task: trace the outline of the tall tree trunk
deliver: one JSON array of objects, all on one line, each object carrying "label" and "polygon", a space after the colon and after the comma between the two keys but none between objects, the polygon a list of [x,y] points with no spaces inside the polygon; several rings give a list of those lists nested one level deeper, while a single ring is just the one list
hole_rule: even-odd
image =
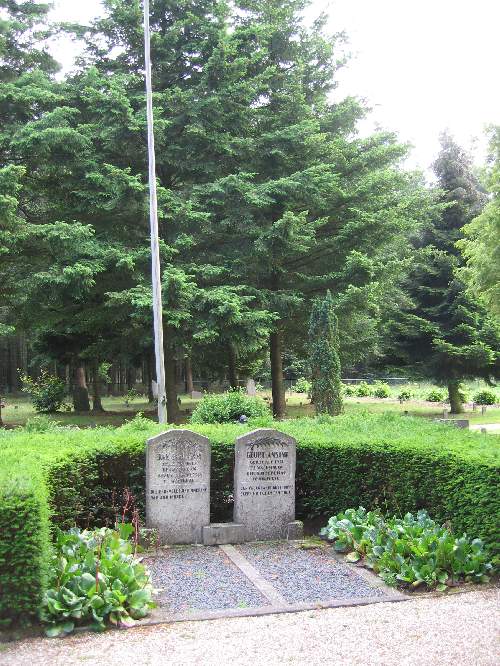
[{"label": "tall tree trunk", "polygon": [[103,412],[104,410],[102,405],[100,388],[99,365],[97,360],[93,362],[92,383],[93,394],[92,398],[93,406],[92,411],[97,412]]},{"label": "tall tree trunk", "polygon": [[129,364],[127,367],[126,376],[127,386],[127,390],[131,390],[135,388],[137,372],[135,367]]},{"label": "tall tree trunk", "polygon": [[148,403],[154,403],[154,397],[152,388],[153,372],[154,361],[150,352],[145,355],[144,367],[145,365],[145,375],[147,387]]},{"label": "tall tree trunk", "polygon": [[76,366],[75,373],[75,381],[73,389],[73,399],[74,411],[79,412],[90,412],[90,406],[89,397],[85,374],[85,369],[83,365],[80,364]]},{"label": "tall tree trunk", "polygon": [[193,379],[192,366],[190,355],[185,358],[185,390],[187,394],[190,394],[194,389]]},{"label": "tall tree trunk", "polygon": [[448,393],[450,405],[450,412],[453,414],[459,414],[464,412],[462,401],[460,395],[460,380],[450,380],[448,383]]},{"label": "tall tree trunk", "polygon": [[232,343],[228,343],[228,377],[231,388],[236,389],[238,388],[238,379],[236,363],[237,360],[235,347]]},{"label": "tall tree trunk", "polygon": [[167,419],[169,423],[175,423],[178,421],[179,413],[177,399],[175,358],[173,348],[171,341],[171,333],[167,326],[165,329],[164,356],[165,366],[165,386],[167,409]]},{"label": "tall tree trunk", "polygon": [[272,389],[273,411],[275,418],[280,419],[284,418],[286,406],[283,377],[282,351],[283,341],[282,331],[278,329],[270,334],[270,353],[271,369]]}]

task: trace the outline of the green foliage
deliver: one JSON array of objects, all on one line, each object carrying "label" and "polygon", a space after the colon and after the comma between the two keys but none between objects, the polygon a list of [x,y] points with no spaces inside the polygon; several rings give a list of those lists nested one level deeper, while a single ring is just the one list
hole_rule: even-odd
[{"label": "green foliage", "polygon": [[25,374],[20,376],[22,384],[22,391],[29,394],[36,411],[42,413],[51,413],[55,412],[63,405],[66,392],[65,382],[56,376],[49,374],[47,370],[42,370],[38,378],[34,379]]},{"label": "green foliage", "polygon": [[342,384],[342,390],[343,394],[347,397],[351,397],[355,395],[356,395],[356,390],[354,386],[350,384]]},{"label": "green foliage", "polygon": [[372,395],[373,393],[373,388],[368,384],[364,381],[362,381],[356,386],[355,391],[355,395],[358,397],[368,397]]},{"label": "green foliage", "polygon": [[50,576],[40,611],[40,619],[47,625],[46,634],[50,637],[71,633],[78,624],[89,624],[96,631],[103,631],[108,623],[117,626],[131,626],[135,620],[145,617],[155,605],[153,601],[153,590],[147,570],[134,555],[133,546],[128,539],[134,528],[129,524],[122,524],[116,529],[102,528],[91,531],[74,528],[66,532],[58,531],[50,564]]},{"label": "green foliage", "polygon": [[437,388],[432,388],[428,394],[427,395],[425,399],[430,402],[436,402],[434,403],[443,402],[445,399],[445,395],[443,391]]},{"label": "green foliage", "polygon": [[313,403],[318,414],[324,413],[332,415],[339,415],[343,410],[341,383],[341,371],[339,353],[338,321],[334,309],[333,300],[330,291],[327,291],[326,297],[315,301],[311,312],[309,330],[309,360],[312,374],[311,397]]},{"label": "green foliage", "polygon": [[373,396],[379,398],[389,398],[391,395],[391,390],[389,385],[385,383],[380,382],[376,382],[373,387]]},{"label": "green foliage", "polygon": [[461,270],[460,274],[470,289],[474,297],[479,298],[494,315],[500,316],[500,244],[498,240],[500,236],[500,125],[490,127],[490,156],[486,182],[486,186],[492,195],[481,213],[463,228],[464,238],[459,240],[457,244],[466,260],[466,266]]},{"label": "green foliage", "polygon": [[260,398],[246,395],[245,391],[239,390],[232,390],[223,394],[209,394],[204,396],[196,406],[191,417],[191,423],[227,423],[236,421],[243,415],[250,419],[270,417],[269,409],[265,402]]},{"label": "green foliage", "polygon": [[439,526],[423,509],[415,515],[408,513],[402,518],[383,516],[379,510],[367,512],[362,506],[357,509],[349,509],[330,518],[326,527],[321,530],[321,534],[334,542],[335,551],[348,553],[347,558],[351,563],[363,559],[366,566],[371,567],[388,585],[400,585],[414,589],[422,585],[442,591],[459,582],[487,582],[493,568],[481,539],[468,539],[466,534],[457,539],[446,526]]},{"label": "green foliage", "polygon": [[397,398],[401,401],[408,401],[412,399],[413,397],[413,392],[409,389],[402,389],[399,393]]},{"label": "green foliage", "polygon": [[310,381],[303,377],[298,378],[293,387],[293,390],[298,393],[310,394],[312,385]]},{"label": "green foliage", "polygon": [[483,405],[492,405],[497,403],[497,396],[495,392],[487,389],[483,389],[474,395],[473,400],[476,404]]},{"label": "green foliage", "polygon": [[54,421],[45,415],[37,415],[27,420],[24,429],[27,432],[34,433],[53,432],[61,429],[57,422]]}]

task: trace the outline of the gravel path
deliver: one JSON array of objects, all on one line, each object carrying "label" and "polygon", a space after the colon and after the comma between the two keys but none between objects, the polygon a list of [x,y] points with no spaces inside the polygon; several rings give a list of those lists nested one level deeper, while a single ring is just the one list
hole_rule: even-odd
[{"label": "gravel path", "polygon": [[150,570],[154,587],[163,590],[157,598],[158,604],[173,612],[179,612],[218,609],[257,607],[269,604],[246,577],[218,547],[195,547],[189,546],[184,548],[173,548],[166,550],[164,556],[144,560]]},{"label": "gravel path", "polygon": [[0,654],[0,664],[8,666],[71,666],[77,664],[87,664],[91,666],[161,666],[169,665],[236,666],[320,665],[351,666],[424,666],[445,665],[496,666],[500,661],[500,623],[498,615],[499,591],[491,589],[435,598],[425,597],[401,603],[385,603],[362,607],[342,608],[258,617],[182,623],[99,634],[85,634],[62,639],[32,639],[5,646]]},{"label": "gravel path", "polygon": [[332,599],[345,599],[359,597],[384,597],[383,589],[373,587],[351,567],[336,560],[330,554],[331,549],[320,548],[311,550],[299,549],[288,543],[249,543],[236,547],[289,603],[324,601]]}]

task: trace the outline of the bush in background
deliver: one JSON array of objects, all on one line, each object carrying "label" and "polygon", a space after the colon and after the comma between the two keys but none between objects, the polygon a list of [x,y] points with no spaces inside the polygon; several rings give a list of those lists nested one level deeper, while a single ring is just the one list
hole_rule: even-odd
[{"label": "bush in background", "polygon": [[445,395],[443,391],[439,389],[433,387],[427,395],[426,398],[427,401],[436,403],[443,402],[445,399]]},{"label": "bush in background", "polygon": [[38,379],[33,379],[25,374],[20,375],[20,379],[22,384],[22,391],[29,395],[36,411],[40,413],[51,413],[55,412],[63,405],[65,397],[66,391],[65,383],[58,377],[50,374],[46,371],[42,370]]},{"label": "bush in background", "polygon": [[402,389],[398,395],[398,399],[401,401],[408,401],[412,399],[413,395],[412,391],[408,389]]},{"label": "bush in background", "polygon": [[197,405],[191,417],[191,423],[227,423],[236,421],[243,415],[250,419],[268,417],[270,418],[270,413],[267,404],[259,397],[249,396],[241,390],[233,390],[222,394],[209,394],[204,396]]},{"label": "bush in background", "polygon": [[296,393],[310,394],[311,390],[311,382],[302,376],[301,378],[298,378],[294,386],[293,387],[293,391],[298,392]]},{"label": "bush in background", "polygon": [[391,390],[389,385],[385,383],[381,382],[377,382],[373,387],[373,396],[379,398],[385,399],[391,397]]},{"label": "bush in background", "polygon": [[497,397],[494,391],[485,389],[478,392],[474,395],[473,400],[476,404],[483,405],[492,405],[497,403]]},{"label": "bush in background", "polygon": [[357,384],[355,391],[355,395],[358,397],[367,397],[372,395],[372,387],[367,384],[366,382],[362,381],[358,386]]},{"label": "bush in background", "polygon": [[349,397],[355,396],[356,392],[355,388],[353,385],[349,384],[342,384],[342,391],[344,396]]}]

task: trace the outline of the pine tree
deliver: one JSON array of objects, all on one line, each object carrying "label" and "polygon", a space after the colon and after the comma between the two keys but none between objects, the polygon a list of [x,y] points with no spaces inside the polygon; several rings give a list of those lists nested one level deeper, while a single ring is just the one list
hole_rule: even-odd
[{"label": "pine tree", "polygon": [[339,345],[338,322],[334,309],[334,302],[331,294],[328,290],[325,298],[315,300],[311,313],[309,331],[309,340],[310,350],[309,354],[312,380],[312,400],[317,413],[327,413],[331,415],[339,415],[343,410],[343,404],[341,392],[341,370],[339,356]]},{"label": "pine tree", "polygon": [[441,139],[442,148],[434,167],[441,190],[442,211],[428,227],[416,249],[413,268],[408,279],[408,290],[414,306],[399,316],[393,328],[391,342],[394,356],[412,365],[422,374],[446,386],[452,413],[461,413],[463,409],[460,385],[463,380],[480,377],[490,382],[498,372],[500,340],[498,327],[481,304],[468,293],[460,277],[460,269],[465,265],[456,244],[463,236],[462,228],[478,214],[487,199],[473,171],[470,158],[449,135],[444,134]]}]

